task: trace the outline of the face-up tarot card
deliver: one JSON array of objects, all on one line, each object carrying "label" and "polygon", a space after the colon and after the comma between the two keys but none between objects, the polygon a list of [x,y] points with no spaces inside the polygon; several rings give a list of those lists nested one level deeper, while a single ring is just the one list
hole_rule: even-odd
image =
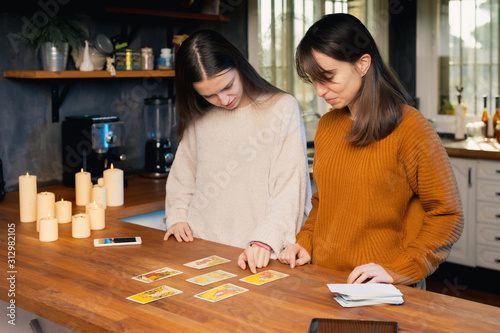
[{"label": "face-up tarot card", "polygon": [[197,269],[201,269],[205,268],[210,267],[228,262],[230,262],[230,260],[214,255],[194,261],[184,264],[186,266],[191,267]]},{"label": "face-up tarot card", "polygon": [[182,293],[182,291],[166,286],[162,286],[160,287],[145,291],[141,293],[127,297],[127,299],[143,304],[145,304],[164,298],[172,296],[178,294]]},{"label": "face-up tarot card", "polygon": [[210,284],[224,280],[238,275],[230,273],[221,270],[217,270],[217,271],[212,272],[194,277],[186,280],[189,282],[204,286]]},{"label": "face-up tarot card", "polygon": [[248,291],[248,289],[243,288],[229,283],[209,290],[196,295],[194,297],[213,302],[217,302],[224,299],[231,297],[244,292]]},{"label": "face-up tarot card", "polygon": [[165,267],[160,269],[149,272],[136,276],[135,276],[131,278],[142,282],[149,283],[153,282],[180,274],[182,274],[182,272],[168,267]]},{"label": "face-up tarot card", "polygon": [[282,273],[272,270],[268,270],[241,279],[239,280],[249,283],[257,285],[261,285],[270,282],[283,278],[288,276],[288,274]]}]

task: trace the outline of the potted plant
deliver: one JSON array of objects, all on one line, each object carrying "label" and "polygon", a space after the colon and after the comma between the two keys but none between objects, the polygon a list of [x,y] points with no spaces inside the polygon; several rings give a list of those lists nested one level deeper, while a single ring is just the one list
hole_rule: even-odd
[{"label": "potted plant", "polygon": [[85,26],[70,16],[60,14],[48,18],[43,24],[32,19],[32,29],[27,29],[20,37],[25,40],[30,42],[35,45],[35,53],[41,55],[42,65],[43,70],[52,71],[62,71],[66,69],[68,54],[70,48],[77,49],[81,46],[82,39],[87,37],[88,32]]}]

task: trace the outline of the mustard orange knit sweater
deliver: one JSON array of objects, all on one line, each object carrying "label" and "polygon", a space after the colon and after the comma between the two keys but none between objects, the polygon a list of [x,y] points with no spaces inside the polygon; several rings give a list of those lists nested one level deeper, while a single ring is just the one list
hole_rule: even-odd
[{"label": "mustard orange knit sweater", "polygon": [[315,139],[315,155],[313,167],[313,176],[317,191],[312,198],[313,207],[306,222],[297,236],[297,242],[310,252],[314,264],[350,273],[357,266],[372,262],[383,266],[394,279],[394,283],[411,284],[420,281],[430,274],[446,259],[452,246],[460,236],[463,225],[461,203],[453,171],[446,153],[438,136],[428,121],[416,109],[405,107],[403,120],[391,134],[380,141],[364,147],[356,147],[345,140],[352,122],[344,110],[334,110],[324,115],[319,122]]}]

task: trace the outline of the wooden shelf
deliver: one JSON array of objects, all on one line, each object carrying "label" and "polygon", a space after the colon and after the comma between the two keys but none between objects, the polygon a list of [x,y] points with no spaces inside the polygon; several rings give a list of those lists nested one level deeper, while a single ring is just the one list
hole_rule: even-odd
[{"label": "wooden shelf", "polygon": [[78,79],[103,78],[107,79],[120,78],[133,78],[156,77],[175,77],[175,71],[171,70],[155,70],[147,71],[143,70],[129,71],[116,71],[116,75],[112,76],[109,72],[104,70],[98,71],[90,71],[88,72],[75,70],[71,71],[61,71],[57,72],[36,70],[8,70],[3,72],[3,76],[6,78],[29,79],[47,79],[51,80],[52,116],[52,122],[59,122],[59,109],[67,94],[72,84],[73,80],[69,80],[60,94],[59,91],[59,83],[58,79]]},{"label": "wooden shelf", "polygon": [[146,71],[142,70],[128,71],[116,71],[116,76],[112,76],[109,72],[104,70],[87,72],[74,70],[75,71],[62,71],[58,72],[34,70],[8,70],[3,72],[3,76],[7,78],[36,79],[67,79],[90,78],[124,78],[147,77],[175,77],[175,71],[171,70],[156,70]]},{"label": "wooden shelf", "polygon": [[184,19],[191,19],[200,21],[217,22],[229,22],[231,17],[227,16],[219,15],[197,13],[185,12],[178,12],[157,10],[147,9],[134,8],[114,7],[106,7],[105,10],[110,13],[115,13],[137,15],[153,16],[173,18]]}]

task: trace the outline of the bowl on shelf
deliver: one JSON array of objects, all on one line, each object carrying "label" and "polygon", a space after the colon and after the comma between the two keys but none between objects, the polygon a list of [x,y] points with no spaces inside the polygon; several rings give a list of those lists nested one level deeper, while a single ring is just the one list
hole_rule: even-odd
[{"label": "bowl on shelf", "polygon": [[[106,56],[95,49],[89,47],[89,51],[90,59],[94,67],[94,70],[102,70],[104,67],[106,63]],[[71,55],[75,63],[75,67],[78,71],[83,60],[84,50],[83,46],[80,49],[71,51]]]}]

